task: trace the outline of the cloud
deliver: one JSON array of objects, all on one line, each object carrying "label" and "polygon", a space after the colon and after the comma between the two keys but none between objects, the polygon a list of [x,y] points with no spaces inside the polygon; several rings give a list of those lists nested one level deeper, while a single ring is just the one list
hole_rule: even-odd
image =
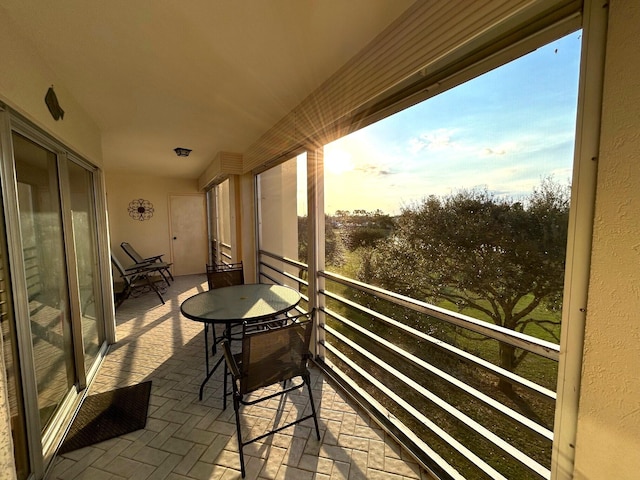
[{"label": "cloud", "polygon": [[503,149],[498,149],[498,150],[487,147],[486,146],[482,152],[484,156],[501,155],[505,155],[507,150]]},{"label": "cloud", "polygon": [[437,129],[432,131],[424,133],[416,137],[409,139],[409,150],[412,154],[416,154],[424,150],[435,151],[439,151],[458,147],[457,143],[451,140],[456,130],[450,129]]},{"label": "cloud", "polygon": [[516,142],[508,142],[503,144],[489,147],[482,148],[481,152],[481,156],[485,157],[498,156],[503,156],[508,154],[512,154],[518,151]]},{"label": "cloud", "polygon": [[355,170],[362,173],[370,175],[378,176],[389,175],[393,173],[390,169],[382,165],[377,165],[369,163],[364,163],[356,166]]}]

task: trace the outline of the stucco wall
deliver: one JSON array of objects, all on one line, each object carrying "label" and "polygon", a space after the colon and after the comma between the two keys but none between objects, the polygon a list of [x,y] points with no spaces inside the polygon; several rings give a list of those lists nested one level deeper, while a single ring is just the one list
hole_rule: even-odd
[{"label": "stucco wall", "polygon": [[[12,108],[26,118],[36,124],[67,147],[75,151],[97,166],[102,166],[101,135],[95,123],[69,94],[64,85],[46,66],[45,60],[41,58],[25,36],[10,20],[5,10],[0,7],[0,101]],[[5,372],[1,345],[0,348],[0,479],[16,479],[13,461],[13,451],[10,431]],[[47,89],[53,84],[60,103],[65,112],[64,118],[56,122],[51,116],[45,104],[44,99]]]},{"label": "stucco wall", "polygon": [[591,275],[586,325],[582,384],[580,400],[576,448],[575,480],[640,479],[640,40],[640,3],[633,0],[612,0],[610,10],[605,73],[601,151],[599,159]]},{"label": "stucco wall", "polygon": [[[97,166],[102,166],[101,135],[97,126],[69,93],[62,82],[47,68],[45,59],[41,58],[30,42],[10,19],[6,11],[0,6],[0,100],[33,122],[59,140],[67,147],[75,151]],[[49,112],[44,101],[47,90],[52,84],[60,104],[65,112],[63,119],[55,121]]]},{"label": "stucco wall", "polygon": [[[298,259],[297,211],[297,203],[288,199],[295,199],[297,194],[297,180],[296,159],[281,164],[264,172],[260,176],[260,244],[259,249],[296,260]],[[273,259],[267,259],[268,263],[276,268],[296,276],[300,273],[296,267]],[[297,283],[288,278],[276,277],[286,285],[297,287]],[[296,228],[282,228],[285,226],[296,226]]]},{"label": "stucco wall", "polygon": [[[171,246],[169,216],[169,195],[174,194],[199,193],[197,187],[197,180],[190,180],[156,177],[149,175],[138,175],[106,172],[105,177],[109,220],[110,240],[112,251],[123,264],[127,265],[132,263],[120,246],[121,242],[127,241],[143,256],[164,254],[163,259],[167,262],[171,261]],[[132,219],[128,213],[128,206],[131,201],[140,198],[150,201],[153,205],[154,211],[153,215],[149,220],[141,221]]]}]

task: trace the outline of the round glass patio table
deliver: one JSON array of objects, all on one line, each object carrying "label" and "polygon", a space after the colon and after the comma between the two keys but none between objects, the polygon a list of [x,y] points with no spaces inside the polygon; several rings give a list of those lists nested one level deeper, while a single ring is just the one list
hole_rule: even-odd
[{"label": "round glass patio table", "polygon": [[222,323],[226,324],[241,323],[246,320],[251,321],[260,320],[276,316],[293,308],[301,301],[300,293],[290,287],[278,285],[264,284],[245,284],[209,290],[193,296],[183,302],[180,308],[183,315],[192,320],[210,323]]},{"label": "round glass patio table", "polygon": [[[204,323],[205,345],[206,376],[200,387],[199,397],[202,401],[204,387],[224,358],[220,358],[210,371],[209,366],[208,327],[215,328],[215,324],[225,324],[223,339],[231,340],[231,329],[234,324],[241,324],[245,321],[255,321],[275,317],[292,309],[300,302],[301,296],[299,292],[290,287],[270,284],[244,284],[209,290],[195,295],[182,302],[180,309],[182,314],[188,319]],[[223,403],[226,407],[226,381],[224,381],[224,394]]]}]

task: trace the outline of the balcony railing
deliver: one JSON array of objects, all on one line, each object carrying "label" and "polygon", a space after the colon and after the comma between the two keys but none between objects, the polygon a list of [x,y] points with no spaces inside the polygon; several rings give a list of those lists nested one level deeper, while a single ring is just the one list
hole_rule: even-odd
[{"label": "balcony railing", "polygon": [[[323,286],[318,292],[319,309],[316,352],[318,364],[356,399],[424,465],[441,478],[534,479],[549,478],[554,414],[556,395],[554,391],[559,353],[558,345],[326,271],[317,272]],[[309,301],[308,265],[260,250],[259,271],[261,281],[298,286],[305,303]],[[500,352],[505,345],[527,358],[513,371],[501,365]]]}]

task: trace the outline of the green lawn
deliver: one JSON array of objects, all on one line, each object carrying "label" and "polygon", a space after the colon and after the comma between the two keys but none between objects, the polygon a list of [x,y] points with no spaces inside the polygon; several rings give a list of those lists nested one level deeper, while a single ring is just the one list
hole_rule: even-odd
[{"label": "green lawn", "polygon": [[[393,342],[398,346],[423,358],[433,365],[526,416],[553,430],[554,402],[542,399],[521,389],[516,389],[513,395],[506,395],[497,388],[497,378],[483,369],[464,364],[434,348],[408,335],[393,331],[368,316],[330,300],[329,307],[354,322]],[[329,320],[329,324],[348,337],[362,345],[387,362],[395,366],[445,400],[492,430],[544,465],[550,465],[551,444],[510,421],[447,384],[418,368],[412,367],[338,322]],[[490,362],[499,365],[499,346],[498,341],[483,339],[478,335],[431,318],[385,302],[378,302],[381,313],[411,325]],[[515,373],[551,390],[556,389],[557,363],[530,353],[516,369]],[[467,431],[443,412],[430,406],[424,413],[465,444],[486,452],[486,458],[493,459],[495,453],[480,445],[475,433]],[[350,278],[356,278],[360,262],[360,253],[356,251],[348,253],[347,260],[341,268],[329,270]],[[521,469],[503,457],[496,465],[500,471],[509,472],[509,478],[530,478]],[[398,407],[384,402],[392,411],[417,433],[423,430],[412,417]],[[354,299],[355,290],[337,283],[327,281],[327,289],[346,298]],[[401,395],[418,408],[427,408],[424,398],[416,391],[404,391]],[[533,324],[525,332],[530,335],[553,342],[553,335]],[[534,314],[547,320],[559,321],[559,314],[538,309]],[[348,352],[348,356],[368,369],[372,367],[355,352]],[[393,378],[386,378],[386,385],[396,385],[396,392],[404,388]],[[441,454],[455,462],[456,454],[442,448]],[[483,320],[487,320],[473,311],[465,311],[464,314]],[[456,311],[452,304],[442,301],[438,306]],[[427,432],[422,432],[425,441],[435,441]],[[360,386],[368,390],[373,387],[365,382]],[[385,372],[381,371],[377,375],[384,376]],[[560,328],[558,324],[556,331],[558,335]]]}]

